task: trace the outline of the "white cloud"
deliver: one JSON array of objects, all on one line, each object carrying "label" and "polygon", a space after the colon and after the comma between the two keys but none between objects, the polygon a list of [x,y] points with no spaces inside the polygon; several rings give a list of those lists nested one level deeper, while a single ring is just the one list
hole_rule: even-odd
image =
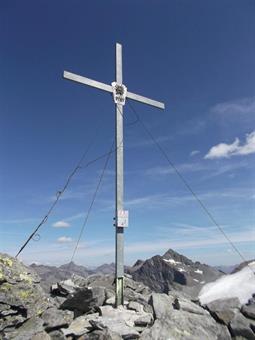
[{"label": "white cloud", "polygon": [[[186,172],[196,172],[206,170],[209,168],[207,164],[196,162],[198,163],[183,163],[176,165],[177,170],[181,172],[181,173]],[[176,172],[175,171],[172,167],[168,166],[158,166],[145,170],[146,175],[158,176],[163,175],[173,174]]]},{"label": "white cloud", "polygon": [[52,224],[52,226],[56,228],[65,228],[70,227],[70,223],[63,221],[58,221]]},{"label": "white cloud", "polygon": [[57,240],[58,243],[68,243],[72,242],[72,238],[71,237],[61,236],[63,237],[59,237]]},{"label": "white cloud", "polygon": [[226,102],[215,105],[211,110],[214,113],[222,115],[233,115],[233,114],[237,115],[254,114],[255,112],[255,97],[251,97],[249,98],[245,98],[233,101]]},{"label": "white cloud", "polygon": [[193,150],[190,154],[191,158],[192,157],[200,153],[200,151],[198,150]]},{"label": "white cloud", "polygon": [[221,143],[215,146],[213,146],[205,156],[205,159],[222,158],[228,158],[236,151],[238,147],[240,142],[238,138],[236,138],[234,142],[231,144]]},{"label": "white cloud", "polygon": [[204,158],[206,159],[227,158],[238,155],[246,155],[250,154],[255,153],[255,131],[254,131],[249,134],[246,135],[246,142],[242,145],[241,146],[240,141],[237,137],[234,142],[230,144],[223,143],[213,146],[205,156]]}]

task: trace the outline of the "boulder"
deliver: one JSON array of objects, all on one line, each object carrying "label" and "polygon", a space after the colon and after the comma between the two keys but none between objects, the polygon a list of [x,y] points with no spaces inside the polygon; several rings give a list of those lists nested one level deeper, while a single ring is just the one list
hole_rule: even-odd
[{"label": "boulder", "polygon": [[231,337],[226,326],[218,325],[215,320],[209,316],[204,315],[200,315],[177,310],[175,310],[171,313],[171,317],[166,315],[161,318],[156,320],[152,327],[145,330],[142,334],[140,339],[143,340],[155,339],[194,340],[202,339],[205,340],[210,340],[214,339],[223,340],[230,340]]},{"label": "boulder", "polygon": [[209,315],[209,312],[195,303],[194,303],[187,299],[181,298],[175,298],[173,303],[173,307],[178,310],[186,311],[186,312],[203,315]]},{"label": "boulder", "polygon": [[219,311],[223,311],[233,309],[240,309],[241,305],[240,302],[238,298],[227,298],[225,299],[218,299],[211,302],[205,305],[208,310],[212,312]]},{"label": "boulder", "polygon": [[67,298],[60,307],[62,309],[67,309],[75,312],[75,317],[81,315],[85,313],[91,312],[97,307],[102,306],[105,300],[105,288],[101,287],[92,287],[90,288],[83,288],[79,289],[73,294],[67,297]]},{"label": "boulder", "polygon": [[243,315],[247,317],[255,320],[255,304],[251,304],[249,305],[244,305],[241,310],[241,311],[243,314]]},{"label": "boulder", "polygon": [[32,336],[31,340],[51,340],[51,338],[49,334],[44,331],[42,331]]},{"label": "boulder", "polygon": [[68,328],[62,329],[62,333],[66,336],[74,336],[76,337],[84,335],[86,333],[90,332],[92,328],[91,325],[88,320],[87,320],[82,316],[77,318],[73,321],[73,322]]},{"label": "boulder", "polygon": [[124,338],[130,338],[132,333],[135,339],[139,333],[136,327],[138,327],[140,331],[145,327],[153,322],[153,318],[152,315],[144,312],[137,312],[133,310],[127,310],[124,306],[119,306],[117,309],[110,306],[103,306],[99,308],[101,316],[96,319],[91,320],[90,322],[95,328],[100,329],[108,328],[119,334]]},{"label": "boulder", "polygon": [[15,258],[5,254],[0,254],[0,304],[1,308],[0,313],[0,330],[8,334],[23,324],[27,319],[35,317],[41,314],[52,305],[52,303],[39,284],[40,280],[37,274],[32,269],[27,267]]},{"label": "boulder", "polygon": [[130,301],[128,304],[128,309],[133,310],[137,312],[142,312],[143,310],[143,305],[142,305],[139,303],[135,301]]},{"label": "boulder", "polygon": [[148,314],[145,314],[134,321],[135,326],[140,326],[144,327],[149,325],[153,323],[153,319],[152,315]]},{"label": "boulder", "polygon": [[72,321],[72,322],[68,328],[62,329],[62,333],[66,336],[74,336],[76,337],[81,336],[91,331],[92,329],[92,327],[89,321],[90,320],[94,319],[92,318],[96,318],[100,315],[97,313],[92,313],[94,314],[85,315],[78,317]]},{"label": "boulder", "polygon": [[154,317],[154,318],[159,319],[160,319],[167,316],[169,317],[174,309],[173,306],[174,298],[165,294],[153,293],[152,294],[149,301],[149,302],[153,309]]},{"label": "boulder", "polygon": [[1,317],[0,322],[0,332],[4,331],[4,333],[9,333],[15,330],[15,328],[19,327],[20,326],[25,322],[27,318],[19,314],[15,315],[9,315],[5,317]]},{"label": "boulder", "polygon": [[237,314],[236,314],[232,321],[230,323],[229,327],[232,335],[235,336],[241,336],[245,338],[246,339],[255,340],[255,335],[251,328],[250,329],[250,324],[248,320],[240,313],[239,313]]},{"label": "boulder", "polygon": [[98,319],[94,320],[90,320],[91,326],[95,329],[104,331],[106,329],[110,330],[115,333],[116,333],[123,338],[121,339],[135,339],[139,338],[139,332],[133,327],[127,325],[124,320],[117,320],[116,318],[100,317]]},{"label": "boulder", "polygon": [[38,334],[42,334],[40,333],[44,332],[43,324],[43,320],[38,317],[32,317],[32,318],[28,320],[14,332],[10,335],[9,339],[18,340],[26,340],[31,339],[37,335]]},{"label": "boulder", "polygon": [[54,289],[55,285],[55,284],[51,286],[51,291],[54,295],[55,294],[62,296],[67,296],[70,294],[71,294],[75,293],[76,289],[80,288],[70,279],[68,279],[57,283],[57,289]]},{"label": "boulder", "polygon": [[58,310],[57,308],[53,307],[45,311],[41,316],[44,322],[44,327],[46,331],[52,331],[58,329],[62,327],[67,327],[72,321],[74,316],[73,312],[64,310]]},{"label": "boulder", "polygon": [[66,338],[62,331],[60,330],[54,330],[56,331],[49,332],[50,338],[52,340],[66,340]]},{"label": "boulder", "polygon": [[82,336],[77,339],[79,340],[122,340],[122,337],[118,334],[113,332],[108,329],[103,329],[105,330],[96,330],[88,334]]},{"label": "boulder", "polygon": [[226,310],[224,311],[220,311],[212,312],[211,314],[214,318],[215,320],[228,326],[230,323],[234,318],[237,312],[233,310]]},{"label": "boulder", "polygon": [[52,298],[52,302],[55,307],[58,308],[63,304],[66,299],[66,297],[62,296],[55,296]]},{"label": "boulder", "polygon": [[239,299],[237,298],[228,298],[226,299],[220,299],[213,301],[209,303],[205,306],[209,311],[211,314],[215,319],[215,320],[228,326],[235,316],[239,311],[241,305]]}]

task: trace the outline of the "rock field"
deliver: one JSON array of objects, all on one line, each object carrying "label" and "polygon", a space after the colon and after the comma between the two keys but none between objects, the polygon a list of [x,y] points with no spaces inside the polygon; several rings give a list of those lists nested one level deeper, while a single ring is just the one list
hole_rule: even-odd
[{"label": "rock field", "polygon": [[202,307],[199,301],[178,290],[171,290],[166,294],[153,291],[143,283],[134,281],[131,275],[126,274],[125,281],[125,297],[124,306],[114,308],[114,277],[111,273],[107,275],[97,274],[86,277],[75,275],[66,280],[58,282],[52,285],[50,295],[41,288],[39,276],[35,273],[31,267],[27,267],[16,259],[4,254],[0,254],[0,339],[29,340],[62,340],[66,339],[95,340],[142,339],[173,340],[177,339],[190,340],[200,340],[255,339],[255,302],[252,298],[248,304],[242,306],[237,298],[214,301]]}]

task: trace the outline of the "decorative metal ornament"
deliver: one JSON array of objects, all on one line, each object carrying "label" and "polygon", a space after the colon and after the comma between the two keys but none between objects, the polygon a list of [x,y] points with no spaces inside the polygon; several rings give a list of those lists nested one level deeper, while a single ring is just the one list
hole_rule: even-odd
[{"label": "decorative metal ornament", "polygon": [[113,96],[115,104],[119,104],[123,106],[125,105],[126,98],[127,94],[127,87],[125,85],[116,83],[117,82],[112,82]]}]

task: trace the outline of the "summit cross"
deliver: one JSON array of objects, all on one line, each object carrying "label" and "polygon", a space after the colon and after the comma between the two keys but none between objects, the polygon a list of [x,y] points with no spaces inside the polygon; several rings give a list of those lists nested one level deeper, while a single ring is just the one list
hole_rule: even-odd
[{"label": "summit cross", "polygon": [[115,241],[115,297],[115,303],[116,307],[124,304],[124,227],[127,227],[128,223],[128,212],[124,210],[123,198],[124,190],[123,165],[123,107],[124,107],[126,98],[127,98],[153,106],[162,109],[166,108],[165,107],[164,103],[153,100],[148,98],[128,91],[126,86],[123,84],[122,65],[122,45],[116,42],[116,80],[110,85],[93,80],[70,72],[64,71],[63,77],[70,80],[102,90],[112,93],[115,105],[116,114],[115,119],[115,147],[116,157],[115,170],[116,174],[115,219],[116,236]]}]

